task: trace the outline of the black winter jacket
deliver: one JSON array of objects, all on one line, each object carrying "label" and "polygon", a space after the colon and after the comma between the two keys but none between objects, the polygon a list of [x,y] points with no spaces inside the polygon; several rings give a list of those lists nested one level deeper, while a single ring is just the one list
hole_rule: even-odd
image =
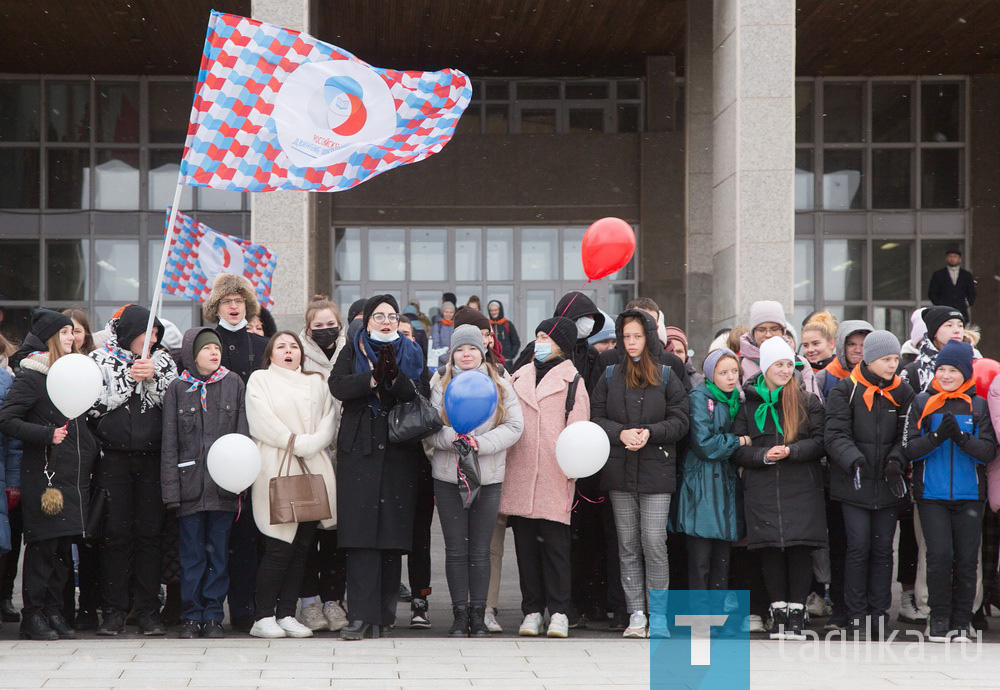
[{"label": "black winter jacket", "polygon": [[245,327],[235,332],[228,330],[218,325],[214,329],[222,342],[222,366],[236,373],[245,384],[252,373],[261,367],[268,339],[253,333],[248,332]]},{"label": "black winter jacket", "polygon": [[[890,459],[897,460],[905,470],[907,463],[902,446],[906,414],[914,398],[913,390],[903,381],[889,393],[899,406],[894,405],[884,396],[875,394],[870,412],[864,400],[865,386],[849,377],[839,381],[832,390],[826,402],[824,440],[830,467],[831,498],[852,505],[872,510],[903,503],[907,499],[897,499],[891,492],[885,477],[886,464]],[[874,375],[863,363],[860,374],[872,384],[885,388],[892,384]],[[855,490],[852,467],[857,460],[862,462],[861,489]]]}]

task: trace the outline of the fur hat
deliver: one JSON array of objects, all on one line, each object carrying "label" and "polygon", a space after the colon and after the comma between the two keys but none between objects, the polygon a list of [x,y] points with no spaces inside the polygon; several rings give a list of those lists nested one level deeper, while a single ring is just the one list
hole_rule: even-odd
[{"label": "fur hat", "polygon": [[216,323],[219,319],[219,307],[222,300],[228,295],[237,294],[244,298],[246,309],[246,317],[248,321],[259,314],[260,308],[253,286],[247,278],[241,275],[226,273],[218,273],[214,280],[211,294],[203,304],[202,309],[203,318],[208,323]]}]

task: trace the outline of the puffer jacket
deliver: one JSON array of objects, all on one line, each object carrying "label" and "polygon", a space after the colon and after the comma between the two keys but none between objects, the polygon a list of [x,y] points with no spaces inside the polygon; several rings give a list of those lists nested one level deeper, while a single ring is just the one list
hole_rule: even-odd
[{"label": "puffer jacket", "polygon": [[[163,435],[161,457],[161,488],[163,502],[169,507],[177,506],[180,517],[203,511],[237,511],[236,495],[218,486],[213,480],[207,468],[208,453],[215,441],[223,435],[235,433],[249,436],[245,405],[245,387],[236,372],[229,372],[221,380],[206,386],[206,410],[201,406],[200,388],[179,379],[173,380],[168,388],[163,404]],[[194,328],[184,334],[181,350],[182,361],[186,371],[198,378],[193,347],[199,333],[214,330],[209,328]]]},{"label": "puffer jacket", "polygon": [[[495,416],[471,432],[477,443],[481,485],[499,484],[504,480],[507,450],[519,440],[524,428],[523,414],[520,403],[509,382],[501,376],[500,381],[504,403],[505,416],[502,424],[495,425]],[[453,484],[458,484],[457,459],[452,443],[457,435],[453,427],[445,425],[441,430],[424,441],[425,452],[429,455],[433,478]],[[433,407],[442,414],[444,409],[444,394],[439,373],[435,373],[430,383],[431,389],[430,401]],[[477,370],[487,375],[487,365],[481,364]]]},{"label": "puffer jacket", "polygon": [[[893,384],[875,375],[862,363],[849,378],[841,379],[832,390],[826,404],[824,442],[830,464],[830,477],[831,498],[852,505],[871,510],[899,504],[906,501],[893,496],[885,477],[885,470],[888,460],[897,460],[904,469],[907,465],[902,445],[906,414],[914,398],[914,393],[908,384],[899,380],[899,385],[888,393],[896,404],[880,393],[874,396],[871,411],[864,400],[865,386],[854,378],[858,375],[883,390]],[[862,461],[861,489],[855,489],[852,468],[856,461]]]}]

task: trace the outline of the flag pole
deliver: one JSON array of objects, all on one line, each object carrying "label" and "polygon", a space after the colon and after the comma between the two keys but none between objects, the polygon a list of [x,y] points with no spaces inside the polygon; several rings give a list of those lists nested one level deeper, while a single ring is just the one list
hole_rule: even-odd
[{"label": "flag pole", "polygon": [[165,235],[155,284],[153,288],[152,299],[149,309],[150,313],[145,334],[146,335],[143,350],[142,359],[148,359],[151,346],[150,340],[159,303],[161,299],[162,285],[167,259],[169,253],[183,188],[180,172],[177,184]]}]

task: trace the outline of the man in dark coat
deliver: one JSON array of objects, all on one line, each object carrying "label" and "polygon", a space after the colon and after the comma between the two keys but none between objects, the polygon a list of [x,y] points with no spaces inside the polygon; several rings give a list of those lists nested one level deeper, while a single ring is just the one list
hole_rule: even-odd
[{"label": "man in dark coat", "polygon": [[960,249],[953,247],[948,250],[946,256],[946,266],[934,272],[929,283],[928,298],[934,306],[948,306],[961,311],[967,323],[969,319],[968,308],[974,304],[976,297],[975,281],[971,272],[961,268],[962,254]]}]

